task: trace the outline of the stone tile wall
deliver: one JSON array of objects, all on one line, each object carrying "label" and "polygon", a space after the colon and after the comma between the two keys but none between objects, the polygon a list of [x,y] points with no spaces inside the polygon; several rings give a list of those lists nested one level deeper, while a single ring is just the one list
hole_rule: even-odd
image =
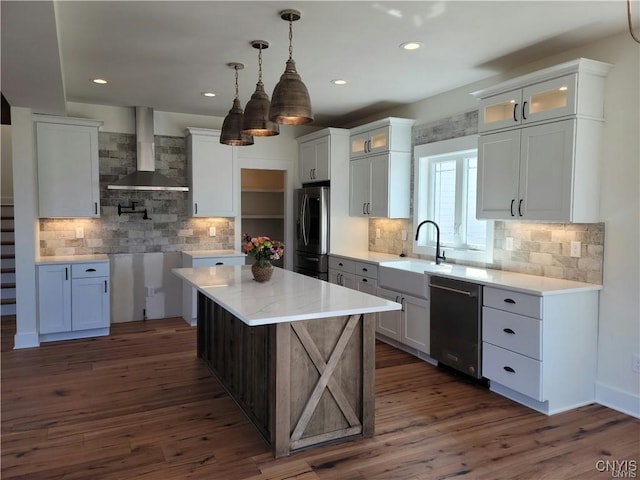
[{"label": "stone tile wall", "polygon": [[[484,264],[447,260],[450,263],[461,263],[516,272],[601,284],[603,280],[604,234],[604,224],[576,224],[536,223],[509,221],[495,221],[494,226],[494,261],[490,264]],[[410,257],[433,259],[429,257],[413,253],[413,218],[407,219],[371,219],[369,223],[369,250],[394,254],[404,253]],[[413,126],[413,144],[418,145],[470,135],[477,134],[477,111],[472,111],[427,124]],[[582,243],[581,258],[570,257],[570,243],[573,239]],[[413,216],[413,179],[414,165],[412,165],[410,192],[411,197],[411,216]],[[513,237],[513,250],[506,251],[506,237]],[[402,231],[406,231],[407,240],[402,240]],[[380,230],[380,238],[376,238],[376,232]]]},{"label": "stone tile wall", "polygon": [[[234,246],[234,218],[193,218],[186,215],[187,192],[155,192],[108,190],[107,185],[136,170],[136,135],[99,132],[99,152],[101,217],[97,219],[40,219],[40,255],[99,254],[165,252],[192,250],[229,249]],[[186,150],[185,139],[181,137],[155,136],[156,168],[162,174],[186,185]],[[144,221],[142,213],[117,215],[118,204],[129,205],[132,201],[136,202],[136,210],[142,211],[146,208],[150,219]],[[76,227],[84,228],[84,238],[76,239]],[[209,237],[210,226],[216,226],[216,237]]]}]

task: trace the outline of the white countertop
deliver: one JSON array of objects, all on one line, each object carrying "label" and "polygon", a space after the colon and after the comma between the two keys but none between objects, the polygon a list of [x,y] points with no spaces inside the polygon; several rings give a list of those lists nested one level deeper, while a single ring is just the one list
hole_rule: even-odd
[{"label": "white countertop", "polygon": [[391,254],[369,251],[348,251],[345,250],[341,251],[332,251],[329,255],[349,259],[368,262],[378,264],[382,262],[385,262],[397,260],[405,260],[409,257],[401,257],[396,254]]},{"label": "white countertop", "polygon": [[222,257],[244,257],[247,255],[240,251],[228,249],[229,250],[210,250],[188,251],[182,251],[182,254],[194,258]]},{"label": "white countertop", "polygon": [[604,286],[596,284],[531,275],[507,271],[445,263],[438,265],[430,261],[409,257],[401,257],[394,255],[375,252],[349,252],[335,255],[349,259],[373,262],[383,267],[394,268],[420,273],[451,278],[499,288],[507,288],[511,290],[541,296],[572,293],[586,291],[601,290]]},{"label": "white countertop", "polygon": [[191,284],[208,297],[236,316],[249,326],[253,326],[364,313],[401,310],[400,304],[293,272],[275,267],[271,280],[261,284],[253,280],[250,266],[218,266],[214,267],[180,268],[172,270],[174,274]]},{"label": "white countertop", "polygon": [[57,256],[42,256],[37,258],[35,262],[36,265],[56,264],[63,263],[100,263],[109,261],[107,254],[96,254],[94,255],[79,255]]}]

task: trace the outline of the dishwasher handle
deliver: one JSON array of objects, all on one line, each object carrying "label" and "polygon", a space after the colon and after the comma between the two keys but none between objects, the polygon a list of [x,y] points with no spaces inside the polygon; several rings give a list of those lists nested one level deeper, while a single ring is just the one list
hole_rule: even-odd
[{"label": "dishwasher handle", "polygon": [[439,285],[437,285],[430,283],[429,286],[438,289],[440,289],[455,293],[464,295],[470,297],[474,297],[477,295],[473,292],[467,291],[453,288]]}]

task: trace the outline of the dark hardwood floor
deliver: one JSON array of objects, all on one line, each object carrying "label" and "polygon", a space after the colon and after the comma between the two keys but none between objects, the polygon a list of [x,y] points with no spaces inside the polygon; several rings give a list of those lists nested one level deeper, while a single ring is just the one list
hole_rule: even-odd
[{"label": "dark hardwood floor", "polygon": [[377,344],[376,395],[376,436],[370,439],[323,447],[276,460],[243,415],[195,356],[195,330],[179,319],[115,324],[109,337],[44,344],[38,349],[12,350],[14,322],[2,317],[1,389],[1,479],[87,479],[148,480],[209,479],[262,480],[359,479],[363,480],[471,478],[476,479],[612,479],[612,471],[598,472],[597,461],[640,461],[640,421],[596,404],[548,418],[383,344]]}]

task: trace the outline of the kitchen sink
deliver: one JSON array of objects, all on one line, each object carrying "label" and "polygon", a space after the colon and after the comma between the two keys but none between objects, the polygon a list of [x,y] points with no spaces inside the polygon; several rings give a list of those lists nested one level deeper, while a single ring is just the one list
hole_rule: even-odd
[{"label": "kitchen sink", "polygon": [[415,259],[402,260],[385,262],[379,263],[378,278],[378,283],[380,287],[386,288],[423,298],[428,298],[428,277],[425,273],[425,271],[436,273],[440,271],[451,271],[451,265],[442,264],[438,265],[430,261]]}]

